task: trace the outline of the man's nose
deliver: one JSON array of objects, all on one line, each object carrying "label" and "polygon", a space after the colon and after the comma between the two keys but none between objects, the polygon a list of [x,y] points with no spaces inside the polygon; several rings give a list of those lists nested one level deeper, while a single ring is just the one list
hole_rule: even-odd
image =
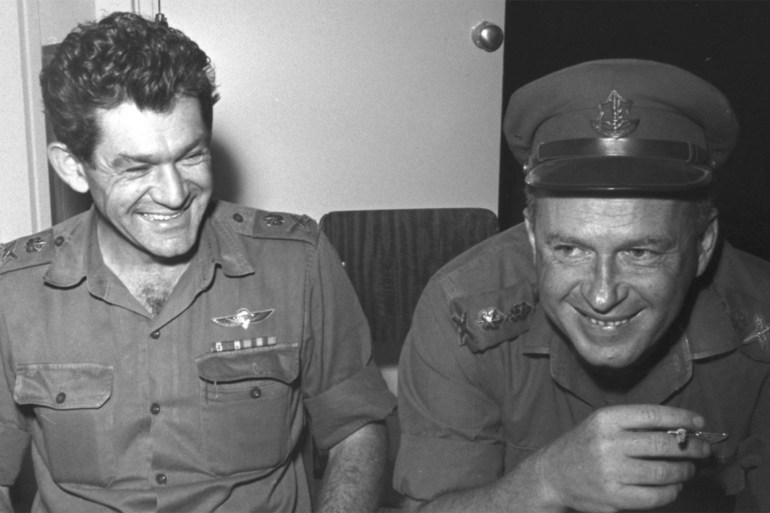
[{"label": "man's nose", "polygon": [[174,164],[165,164],[158,169],[155,183],[152,192],[152,198],[157,203],[172,209],[181,207],[185,202],[188,194],[186,182]]},{"label": "man's nose", "polygon": [[625,299],[627,292],[627,288],[622,282],[620,278],[620,273],[615,263],[611,257],[598,259],[595,265],[591,276],[583,288],[583,295],[587,302],[596,312],[605,313],[609,311]]}]

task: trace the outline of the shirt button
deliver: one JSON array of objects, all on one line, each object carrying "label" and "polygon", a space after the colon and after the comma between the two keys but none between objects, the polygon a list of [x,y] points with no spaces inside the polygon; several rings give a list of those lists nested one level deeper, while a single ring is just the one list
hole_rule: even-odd
[{"label": "shirt button", "polygon": [[60,392],[56,395],[55,399],[56,403],[61,404],[65,402],[66,398],[66,394],[64,392]]},{"label": "shirt button", "polygon": [[152,403],[150,410],[150,412],[154,415],[158,415],[156,414],[160,413],[161,408],[159,404],[157,403]]},{"label": "shirt button", "polygon": [[250,396],[253,398],[257,398],[261,397],[261,390],[260,388],[255,386],[250,391]]},{"label": "shirt button", "polygon": [[151,338],[154,339],[158,339],[160,336],[160,330],[154,330],[150,335]]},{"label": "shirt button", "polygon": [[165,485],[167,482],[167,476],[163,473],[157,473],[155,477],[156,483],[160,485]]}]

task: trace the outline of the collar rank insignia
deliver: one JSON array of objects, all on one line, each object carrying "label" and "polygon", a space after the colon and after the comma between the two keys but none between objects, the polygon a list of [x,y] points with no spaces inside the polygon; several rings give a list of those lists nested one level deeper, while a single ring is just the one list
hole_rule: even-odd
[{"label": "collar rank insignia", "polygon": [[296,228],[298,228],[305,232],[310,232],[309,225],[311,219],[309,216],[305,215],[298,216],[293,214],[292,217],[294,224],[291,229],[292,232]]},{"label": "collar rank insignia", "polygon": [[16,243],[15,241],[6,245],[0,244],[0,266],[4,265],[8,260],[13,259],[18,259],[17,255],[13,251]]},{"label": "collar rank insignia", "polygon": [[755,314],[753,322],[753,331],[743,340],[743,344],[747,344],[752,342],[757,341],[761,349],[765,351],[768,347],[770,342],[770,327],[760,314]]},{"label": "collar rank insignia", "polygon": [[236,327],[240,326],[246,331],[251,323],[257,323],[269,317],[274,311],[274,309],[252,312],[245,308],[241,308],[233,315],[215,317],[211,319],[215,324],[225,327]]},{"label": "collar rank insignia", "polygon": [[632,119],[630,116],[630,109],[633,103],[632,101],[626,101],[616,90],[612,90],[605,102],[598,105],[599,113],[591,125],[594,131],[605,137],[609,137],[617,139],[624,137],[633,132],[637,127],[639,123],[639,119]]}]

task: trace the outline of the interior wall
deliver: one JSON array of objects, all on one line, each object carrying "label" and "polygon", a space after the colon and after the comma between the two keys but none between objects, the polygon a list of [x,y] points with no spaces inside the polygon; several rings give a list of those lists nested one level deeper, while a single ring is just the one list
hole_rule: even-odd
[{"label": "interior wall", "polygon": [[329,0],[314,3],[303,0],[229,0],[226,11],[212,0],[162,0],[162,8],[172,26],[180,28],[200,44],[215,64],[221,97],[214,114],[214,160],[218,196],[260,208],[305,213],[316,219],[331,210],[438,207],[482,207],[497,212],[499,169],[499,141],[502,76],[502,49],[490,54],[473,46],[470,29],[485,18],[503,27],[505,6],[503,0],[453,0],[391,1]]},{"label": "interior wall", "polygon": [[3,114],[3,128],[0,140],[0,160],[3,166],[0,193],[0,242],[7,242],[33,230],[33,215],[28,174],[30,167],[30,160],[26,150],[28,137],[25,119],[25,105],[24,74],[21,43],[22,35],[21,13],[16,0],[0,0],[0,7],[3,14],[0,19],[0,83],[3,87],[3,93],[0,97],[0,110]]}]

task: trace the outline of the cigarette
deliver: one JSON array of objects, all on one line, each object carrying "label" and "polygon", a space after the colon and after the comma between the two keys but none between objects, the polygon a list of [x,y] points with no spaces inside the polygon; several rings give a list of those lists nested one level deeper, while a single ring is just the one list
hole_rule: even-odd
[{"label": "cigarette", "polygon": [[728,438],[728,433],[711,432],[701,431],[693,431],[682,428],[667,431],[667,433],[676,436],[679,445],[684,445],[686,442],[688,437],[695,437],[710,443],[712,444],[721,442]]}]

